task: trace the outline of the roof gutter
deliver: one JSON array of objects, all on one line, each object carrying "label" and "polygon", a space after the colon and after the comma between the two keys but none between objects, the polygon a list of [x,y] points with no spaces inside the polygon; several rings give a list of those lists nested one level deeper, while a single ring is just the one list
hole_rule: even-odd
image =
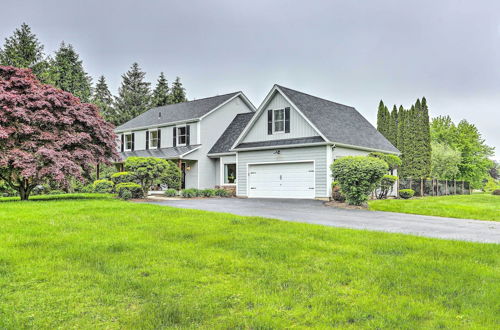
[{"label": "roof gutter", "polygon": [[179,121],[169,122],[153,125],[136,127],[125,129],[119,129],[115,128],[115,133],[131,132],[132,131],[148,129],[153,128],[160,128],[162,127],[173,126],[180,123],[186,123],[199,122],[201,118],[193,118],[191,119],[181,120]]}]

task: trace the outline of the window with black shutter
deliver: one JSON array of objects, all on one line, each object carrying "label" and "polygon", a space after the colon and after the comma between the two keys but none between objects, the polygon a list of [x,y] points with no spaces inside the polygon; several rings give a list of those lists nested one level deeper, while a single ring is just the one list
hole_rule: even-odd
[{"label": "window with black shutter", "polygon": [[190,145],[190,125],[187,125],[186,128],[186,145]]},{"label": "window with black shutter", "polygon": [[273,112],[272,110],[268,110],[268,135],[272,135],[273,131]]},{"label": "window with black shutter", "polygon": [[286,108],[285,109],[285,133],[289,133],[290,131],[290,108],[288,107]]},{"label": "window with black shutter", "polygon": [[176,147],[177,143],[177,128],[175,127],[173,127],[173,146]]}]

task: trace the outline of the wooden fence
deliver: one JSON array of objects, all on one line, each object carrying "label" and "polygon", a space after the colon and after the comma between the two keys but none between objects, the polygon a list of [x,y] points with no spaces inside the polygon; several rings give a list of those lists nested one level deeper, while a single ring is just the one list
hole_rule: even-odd
[{"label": "wooden fence", "polygon": [[431,196],[454,195],[460,195],[471,194],[471,190],[469,182],[465,181],[449,180],[427,179],[400,178],[397,182],[397,195],[399,195],[399,190],[404,189],[413,189],[415,192],[415,196]]}]

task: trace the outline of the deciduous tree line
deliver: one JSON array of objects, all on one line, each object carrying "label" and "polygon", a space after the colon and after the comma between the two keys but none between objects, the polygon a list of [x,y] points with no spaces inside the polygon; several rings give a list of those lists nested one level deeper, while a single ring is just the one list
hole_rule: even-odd
[{"label": "deciduous tree line", "polygon": [[52,85],[58,88],[71,93],[82,101],[92,103],[98,106],[103,117],[114,124],[119,125],[131,119],[152,107],[160,106],[187,101],[185,90],[178,76],[170,88],[163,72],[159,75],[155,88],[151,91],[151,84],[145,80],[146,73],[142,71],[137,63],[133,63],[131,67],[122,77],[122,82],[117,96],[113,96],[109,89],[104,76],[99,77],[95,86],[93,88],[92,79],[84,69],[82,61],[72,45],[62,42],[59,48],[52,57],[45,55],[43,46],[27,24],[23,23],[20,28],[16,29],[12,36],[8,37],[0,48],[0,65],[12,66],[20,68],[30,68],[41,82]]},{"label": "deciduous tree line", "polygon": [[473,188],[480,188],[487,179],[494,164],[489,158],[493,153],[493,148],[486,145],[477,127],[463,119],[457,126],[449,116],[436,117],[429,121],[429,113],[427,101],[424,96],[408,109],[394,105],[391,113],[384,103],[380,100],[377,118],[377,129],[395,146],[400,150],[402,163],[397,174],[401,177],[426,178],[430,177],[449,180],[464,180],[470,182]]}]

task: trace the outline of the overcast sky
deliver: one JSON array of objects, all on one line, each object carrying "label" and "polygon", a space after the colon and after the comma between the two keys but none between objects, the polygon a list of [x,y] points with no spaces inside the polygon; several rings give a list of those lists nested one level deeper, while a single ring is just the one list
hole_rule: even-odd
[{"label": "overcast sky", "polygon": [[95,80],[103,73],[115,95],[123,74],[135,60],[147,73],[148,80],[154,83],[162,70],[171,82],[178,74],[184,83],[189,100],[242,90],[257,107],[275,83],[355,107],[375,125],[377,105],[381,98],[388,104],[410,105],[419,97],[426,96],[432,116],[449,115],[457,122],[464,118],[477,125],[489,145],[497,147],[496,158],[500,160],[500,1],[310,1],[215,1],[70,1],[2,1],[2,19],[0,23],[0,39],[7,37],[23,22],[29,24],[45,47],[46,53],[53,54],[61,41],[72,43],[83,60],[85,68]]}]

